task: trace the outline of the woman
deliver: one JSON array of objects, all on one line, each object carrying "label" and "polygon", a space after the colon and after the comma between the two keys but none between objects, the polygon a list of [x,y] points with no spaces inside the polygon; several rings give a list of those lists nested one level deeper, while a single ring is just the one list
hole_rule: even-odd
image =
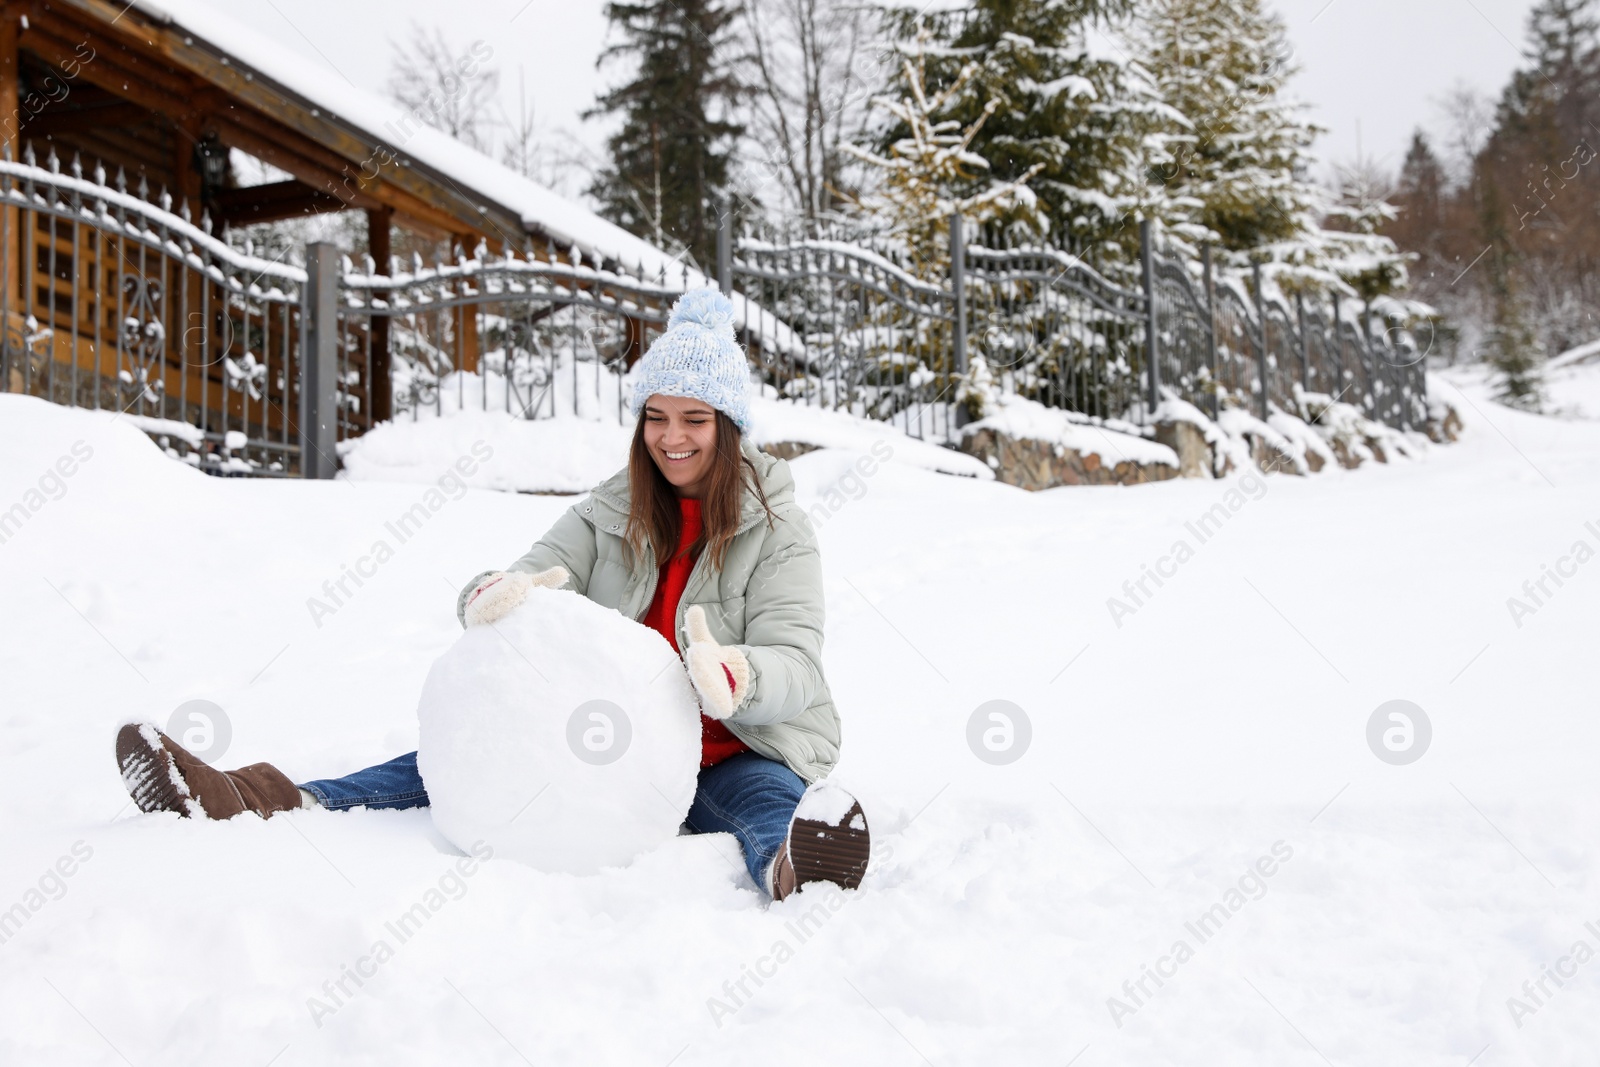
[{"label": "woman", "polygon": [[[713,289],[684,294],[639,367],[631,405],[637,421],[628,465],[568,510],[542,539],[507,569],[479,574],[458,596],[457,613],[463,626],[492,625],[521,603],[532,586],[566,587],[657,629],[680,652],[702,708],[702,757],[697,789],[685,826],[694,833],[729,831],[740,841],[752,879],[776,900],[809,882],[830,881],[851,889],[861,883],[869,856],[868,831],[859,803],[838,794],[813,806],[827,817],[795,816],[806,787],[828,775],[838,759],[841,726],[821,669],[823,594],[815,536],[794,499],[788,464],[748,444],[747,362],[734,336],[731,303]],[[263,817],[291,808],[409,808],[429,803],[414,752],[342,778],[295,784],[269,763],[227,772],[214,770],[149,723],[132,723],[119,730],[116,751],[124,782],[142,810],[224,819],[250,809]]]}]

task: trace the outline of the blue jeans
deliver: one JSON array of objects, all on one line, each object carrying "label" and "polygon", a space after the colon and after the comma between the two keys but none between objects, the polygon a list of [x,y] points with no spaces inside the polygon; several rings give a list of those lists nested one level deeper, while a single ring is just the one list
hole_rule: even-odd
[{"label": "blue jeans", "polygon": [[[765,871],[787,835],[790,822],[805,788],[803,780],[785,765],[752,752],[742,752],[699,771],[697,790],[685,824],[694,833],[726,832],[735,836],[741,845],[749,873],[757,886],[764,886]],[[403,809],[429,805],[414,752],[340,778],[303,783],[299,787],[313,794],[324,807],[339,810],[357,807]]]}]

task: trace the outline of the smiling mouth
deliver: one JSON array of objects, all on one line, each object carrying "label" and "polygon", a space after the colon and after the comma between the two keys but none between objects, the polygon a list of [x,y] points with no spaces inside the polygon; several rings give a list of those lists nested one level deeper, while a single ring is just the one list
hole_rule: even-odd
[{"label": "smiling mouth", "polygon": [[697,453],[698,450],[692,450],[680,452],[674,452],[663,450],[663,454],[672,462],[680,462],[686,460]]}]

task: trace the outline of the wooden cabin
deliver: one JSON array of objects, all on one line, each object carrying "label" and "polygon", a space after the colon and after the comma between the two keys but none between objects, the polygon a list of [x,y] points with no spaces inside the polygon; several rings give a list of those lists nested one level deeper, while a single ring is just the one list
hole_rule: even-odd
[{"label": "wooden cabin", "polygon": [[[149,366],[167,396],[219,390],[228,413],[243,410],[244,430],[291,439],[295,416],[288,385],[275,385],[293,360],[293,308],[285,301],[278,335],[266,311],[239,324],[283,348],[278,371],[267,377],[280,402],[258,420],[228,395],[225,369],[214,359],[183,354],[184,321],[173,309],[165,323],[142,326],[123,304],[152,296],[200,308],[207,300],[206,278],[128,283],[131,246],[79,222],[82,210],[57,207],[48,218],[31,205],[100,195],[56,182],[43,200],[34,186],[47,168],[66,176],[75,165],[89,182],[95,173],[218,237],[231,227],[326,212],[365,212],[372,256],[384,271],[395,227],[460,246],[653,270],[670,258],[646,243],[461,145],[391,103],[352,87],[193,0],[172,0],[150,8],[105,0],[0,0],[0,155],[16,164],[30,160],[37,169],[5,173],[0,291],[11,377],[0,388],[18,390],[20,378],[70,364],[74,385],[107,373],[84,362],[120,330],[131,345],[164,343],[167,349]],[[365,426],[392,414],[386,319],[372,319],[367,372],[359,385]],[[239,150],[290,176],[284,180],[240,188],[229,165],[230,150]],[[475,316],[463,315],[458,332],[462,369],[476,369]],[[645,345],[644,325],[629,321],[626,341],[629,363]],[[177,420],[190,419],[192,405],[178,408]]]}]

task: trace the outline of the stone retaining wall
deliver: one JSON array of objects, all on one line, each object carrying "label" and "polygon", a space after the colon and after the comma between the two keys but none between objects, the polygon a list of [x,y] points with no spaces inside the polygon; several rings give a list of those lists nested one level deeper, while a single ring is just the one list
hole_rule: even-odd
[{"label": "stone retaining wall", "polygon": [[1124,459],[1108,466],[1098,453],[1084,453],[1038,439],[1014,439],[987,427],[963,437],[961,449],[985,462],[995,471],[997,480],[1033,491],[1067,485],[1127,485],[1171,479],[1179,476],[1179,468],[1166,463],[1140,463]]}]

